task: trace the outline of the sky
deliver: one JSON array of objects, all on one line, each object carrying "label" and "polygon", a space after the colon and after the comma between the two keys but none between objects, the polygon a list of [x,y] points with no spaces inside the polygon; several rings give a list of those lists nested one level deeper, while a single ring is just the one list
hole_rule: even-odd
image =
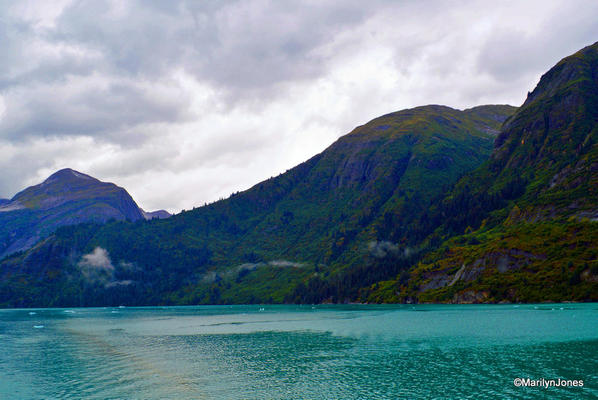
[{"label": "sky", "polygon": [[140,206],[147,210],[166,209],[174,213],[223,198],[283,172],[318,153],[357,126],[386,113],[427,104],[441,104],[461,109],[483,104],[521,104],[544,72],[564,57],[598,40],[598,1],[351,1],[304,0],[184,1],[14,1],[0,0],[0,198],[10,198],[25,187],[39,183],[56,170],[69,167],[126,188]]}]

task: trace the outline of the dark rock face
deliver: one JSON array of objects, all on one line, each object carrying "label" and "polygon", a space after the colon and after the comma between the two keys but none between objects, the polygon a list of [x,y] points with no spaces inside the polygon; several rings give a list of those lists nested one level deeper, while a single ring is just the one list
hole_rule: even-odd
[{"label": "dark rock face", "polygon": [[142,212],[126,190],[111,183],[102,182],[92,177],[70,169],[64,169],[55,173],[40,184],[28,188],[15,195],[11,200],[0,203],[0,258],[11,253],[29,248],[35,244],[38,240],[55,231],[58,227],[86,222],[92,222],[103,223],[111,219],[136,221],[144,218]]}]

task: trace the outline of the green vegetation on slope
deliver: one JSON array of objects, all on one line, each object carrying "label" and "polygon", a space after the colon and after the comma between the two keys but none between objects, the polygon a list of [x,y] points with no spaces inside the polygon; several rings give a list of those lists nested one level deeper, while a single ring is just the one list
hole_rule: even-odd
[{"label": "green vegetation on slope", "polygon": [[[412,224],[434,198],[466,172],[481,164],[489,155],[495,134],[504,120],[515,111],[511,106],[486,106],[464,111],[438,106],[426,106],[385,115],[372,121],[341,138],[325,151],[286,173],[218,202],[159,221],[120,222],[64,228],[31,250],[6,259],[2,265],[3,284],[0,288],[0,303],[7,305],[36,305],[152,304],[232,303],[301,300],[296,289],[313,278],[324,279],[327,285],[349,275],[351,284],[339,292],[329,292],[332,298],[339,301],[354,297],[354,290],[369,282],[392,277],[422,251],[413,247],[410,235]],[[86,257],[98,248],[107,250],[106,256],[97,267],[103,270],[101,279],[82,272]]]},{"label": "green vegetation on slope", "polygon": [[0,266],[0,304],[7,306],[52,305],[161,304],[356,301],[391,302],[422,302],[581,301],[598,300],[597,247],[598,233],[598,43],[566,58],[545,74],[519,110],[506,106],[486,106],[460,111],[440,106],[421,107],[381,116],[341,138],[328,149],[286,173],[223,200],[165,220],[146,222],[116,222],[63,228],[30,250],[5,259]]},{"label": "green vegetation on slope", "polygon": [[448,240],[441,249],[431,253],[411,271],[406,279],[380,282],[361,292],[361,300],[372,302],[401,302],[417,300],[421,302],[498,302],[502,301],[521,302],[598,301],[598,222],[572,220],[564,222],[546,221],[535,223],[523,223],[465,235]]},{"label": "green vegetation on slope", "polygon": [[[368,296],[372,301],[394,301],[398,298],[423,301],[457,301],[486,302],[491,301],[598,300],[598,282],[596,278],[598,202],[598,42],[561,61],[545,75],[517,113],[506,122],[496,141],[495,149],[489,161],[459,181],[451,191],[439,199],[422,218],[419,225],[424,233],[433,232],[427,241],[438,243],[444,241],[441,249],[426,256],[426,261],[413,270],[409,285],[401,285],[399,277],[369,289]],[[508,274],[499,269],[506,259],[509,264]]]}]

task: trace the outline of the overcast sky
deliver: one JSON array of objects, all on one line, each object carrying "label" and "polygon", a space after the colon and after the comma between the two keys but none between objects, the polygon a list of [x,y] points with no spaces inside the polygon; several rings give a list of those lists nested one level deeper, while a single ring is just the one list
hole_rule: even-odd
[{"label": "overcast sky", "polygon": [[70,167],[126,188],[142,208],[177,211],[213,201],[284,171],[318,153],[343,134],[377,116],[397,110],[427,104],[442,104],[461,109],[487,103],[521,104],[542,73],[564,57],[598,40],[598,2],[594,1],[343,1],[108,1],[0,1],[0,197],[9,198],[24,187],[40,182],[57,169]]}]

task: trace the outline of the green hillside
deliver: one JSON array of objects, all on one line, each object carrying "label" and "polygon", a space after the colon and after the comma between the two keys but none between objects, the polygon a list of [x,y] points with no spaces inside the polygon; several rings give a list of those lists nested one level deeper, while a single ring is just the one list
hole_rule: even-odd
[{"label": "green hillside", "polygon": [[419,225],[423,232],[434,232],[428,240],[443,243],[439,250],[427,255],[402,283],[398,277],[361,293],[371,301],[443,301],[452,302],[598,300],[598,153],[598,42],[562,60],[542,77],[538,85],[517,112],[504,126],[496,141],[493,153],[489,161],[463,179],[424,215]]},{"label": "green hillside", "polygon": [[245,192],[233,194],[230,198],[162,220],[135,223],[119,222],[63,228],[29,251],[5,259],[1,266],[0,305],[21,305],[177,304],[275,302],[300,300],[305,281],[321,280],[327,284],[348,271],[360,271],[353,283],[330,295],[333,301],[354,297],[358,288],[378,280],[391,278],[425,250],[412,243],[413,222],[427,209],[429,204],[461,176],[487,160],[502,122],[516,110],[509,106],[484,106],[462,111],[440,106],[426,106],[385,115],[355,129],[320,154],[279,176],[258,184]]},{"label": "green hillside", "polygon": [[598,301],[598,42],[563,60],[545,74],[519,110],[509,106],[483,106],[461,111],[441,106],[420,107],[381,116],[343,136],[323,152],[283,174],[223,200],[162,220],[129,222],[119,221],[63,227],[25,252],[14,254],[0,262],[0,306],[30,306],[252,303],[259,302],[491,302]]}]

